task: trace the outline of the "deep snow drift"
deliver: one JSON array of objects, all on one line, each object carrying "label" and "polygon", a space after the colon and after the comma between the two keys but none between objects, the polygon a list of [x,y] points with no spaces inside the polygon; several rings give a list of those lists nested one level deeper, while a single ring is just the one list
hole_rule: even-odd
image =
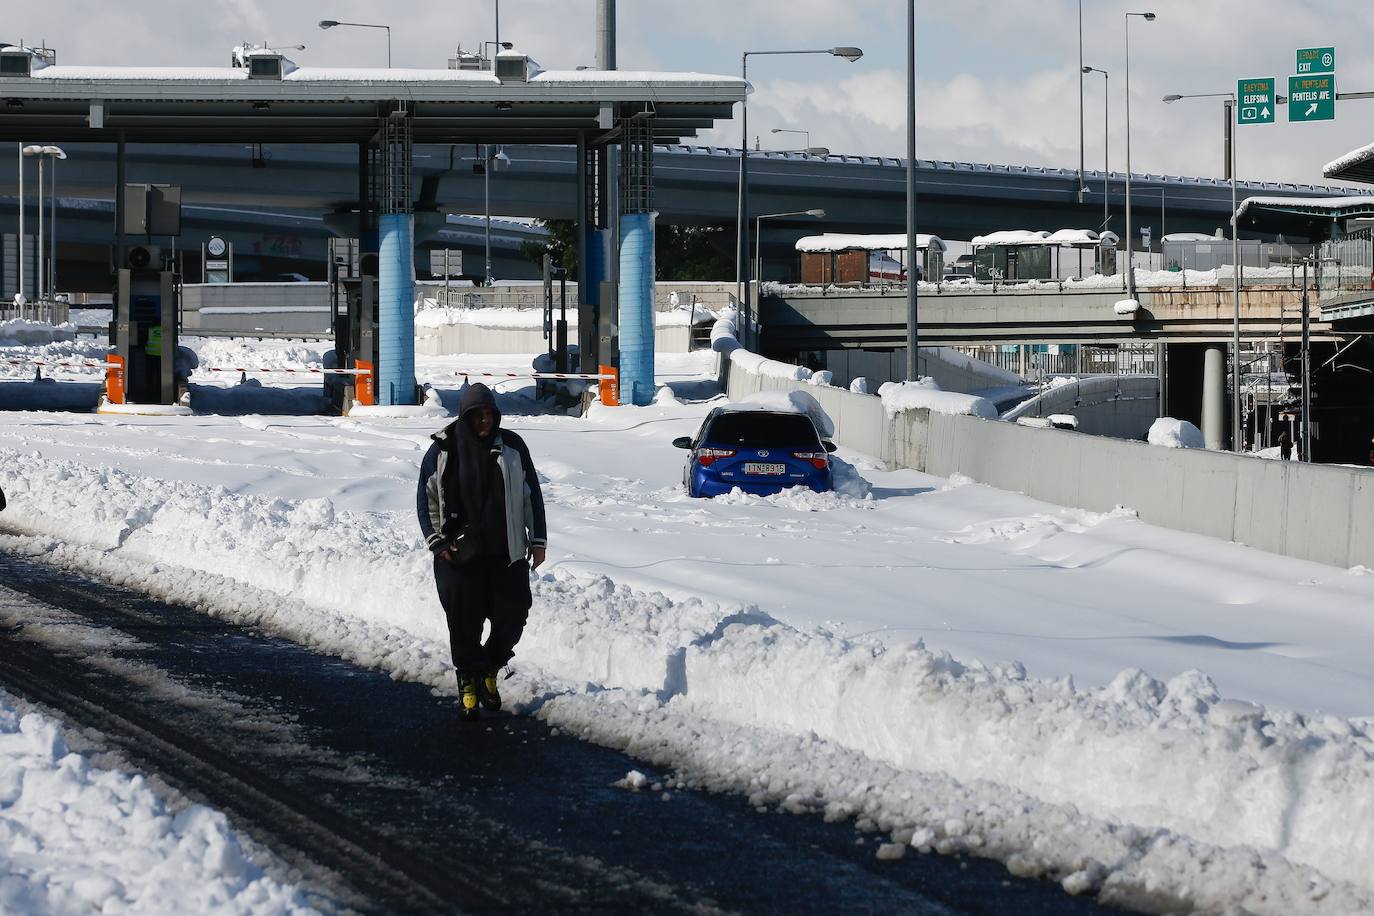
[{"label": "deep snow drift", "polygon": [[[1374,648],[1374,578],[1141,525],[1127,509],[1105,515],[1058,508],[960,480],[877,470],[863,456],[841,453],[868,483],[854,495],[800,493],[690,501],[680,491],[682,453],[668,443],[693,432],[710,406],[667,395],[648,408],[595,409],[588,418],[506,415],[531,445],[550,509],[550,566],[534,583],[535,606],[510,685],[510,698],[563,727],[673,769],[685,784],[743,792],[757,804],[845,819],[917,848],[995,855],[1018,873],[1052,875],[1070,889],[1154,909],[1243,907],[1255,913],[1354,912],[1370,905],[1374,851],[1374,678],[1366,662]],[[3,546],[104,575],[446,690],[451,683],[443,621],[412,512],[415,468],[437,420],[231,417],[157,419],[11,414],[0,416],[0,484],[11,497]],[[680,375],[709,373],[709,355],[679,359]],[[474,359],[422,364],[436,382]],[[706,387],[683,378],[679,391]]]}]

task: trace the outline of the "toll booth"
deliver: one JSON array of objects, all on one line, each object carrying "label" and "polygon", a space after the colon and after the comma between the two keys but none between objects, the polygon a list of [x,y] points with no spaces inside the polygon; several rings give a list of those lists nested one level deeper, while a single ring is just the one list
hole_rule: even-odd
[{"label": "toll booth", "polygon": [[378,259],[376,253],[359,253],[356,239],[331,239],[330,275],[331,323],[334,333],[334,356],[328,367],[365,370],[368,375],[325,375],[325,395],[333,409],[345,414],[355,403],[367,406],[376,404],[374,373],[380,361]]},{"label": "toll booth", "polygon": [[116,309],[111,326],[111,345],[122,362],[124,371],[122,401],[138,404],[174,404],[183,392],[186,379],[177,373],[176,358],[179,336],[179,302],[181,281],[163,251],[154,246],[133,246],[126,252],[125,265],[117,271]]},{"label": "toll booth", "polygon": [[106,395],[115,403],[175,405],[185,391],[189,366],[178,367],[181,279],[170,251],[150,242],[155,237],[177,237],[180,233],[180,188],[159,185],[127,185],[123,234],[143,237],[148,243],[115,247],[115,275],[114,312],[110,327],[110,342],[115,360],[121,366]]}]

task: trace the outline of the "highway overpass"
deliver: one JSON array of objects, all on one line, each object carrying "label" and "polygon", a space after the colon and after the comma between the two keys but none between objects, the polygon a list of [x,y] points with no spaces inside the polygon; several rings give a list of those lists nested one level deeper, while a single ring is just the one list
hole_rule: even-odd
[{"label": "highway overpass", "polygon": [[[328,233],[320,217],[357,209],[357,149],[343,145],[173,145],[130,145],[128,181],[179,184],[188,204],[229,211],[271,213],[296,222],[302,238],[316,240],[302,246],[300,257],[310,261]],[[821,231],[903,231],[905,179],[902,159],[833,155],[821,159],[793,153],[751,153],[751,209],[758,214],[824,207],[826,218],[770,222],[764,240],[765,277],[784,279],[796,268],[791,246],[798,236]],[[920,230],[958,240],[1002,228],[1098,227],[1102,223],[1103,173],[1088,172],[1088,194],[1079,202],[1077,172],[1065,169],[919,160],[917,175]],[[663,221],[680,224],[733,226],[736,210],[738,150],[710,147],[660,146],[655,153],[655,204]],[[575,214],[576,188],[573,149],[559,146],[508,145],[511,165],[490,177],[491,213],[505,216],[571,220]],[[1230,210],[1230,184],[1220,179],[1136,174],[1131,192],[1139,224],[1152,226],[1155,238],[1173,231],[1213,232],[1226,225]],[[485,180],[474,172],[474,145],[416,145],[417,210],[459,214],[483,213]],[[110,144],[70,144],[59,170],[60,225],[67,209],[90,209],[89,201],[112,200],[115,177],[114,149]],[[1340,196],[1361,193],[1348,188],[1273,182],[1242,182],[1240,196]],[[17,189],[15,157],[0,156],[0,230],[13,232]],[[1108,183],[1112,229],[1123,231],[1124,175],[1113,172]],[[1325,234],[1326,224],[1316,220],[1305,230],[1314,238]],[[210,212],[202,220],[207,229],[221,221]],[[189,232],[182,243],[195,246],[203,239]],[[512,258],[511,270],[528,269]]]},{"label": "highway overpass", "polygon": [[[1122,315],[1114,308],[1127,294],[1121,289],[1009,286],[996,290],[942,286],[942,292],[922,292],[918,300],[921,345],[937,346],[975,346],[1022,343],[1092,344],[1161,341],[1176,343],[1230,343],[1233,331],[1234,299],[1231,287],[1138,289],[1139,311]],[[799,352],[853,348],[882,349],[905,346],[907,303],[904,289],[888,291],[840,290],[827,293],[819,288],[760,297],[761,344],[766,353],[784,358]],[[1246,285],[1241,296],[1241,333],[1243,341],[1295,338],[1301,316],[1301,290],[1287,285]],[[1312,333],[1317,340],[1334,341],[1332,323],[1323,319],[1313,296]]]}]

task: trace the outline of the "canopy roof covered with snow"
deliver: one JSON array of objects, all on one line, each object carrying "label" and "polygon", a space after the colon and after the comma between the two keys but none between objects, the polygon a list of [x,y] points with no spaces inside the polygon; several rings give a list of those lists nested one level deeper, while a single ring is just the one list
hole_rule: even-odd
[{"label": "canopy roof covered with snow", "polygon": [[576,143],[580,132],[598,131],[603,103],[620,103],[622,115],[653,110],[656,142],[676,142],[731,116],[733,104],[744,99],[748,84],[739,77],[675,72],[528,69],[526,78],[501,80],[491,71],[389,68],[298,68],[284,58],[279,78],[253,78],[246,67],[121,67],[53,66],[35,70],[32,76],[0,77],[0,96],[7,100],[0,126],[0,140],[18,140],[38,135],[54,142],[109,141],[121,130],[129,142],[282,142],[357,143],[373,134],[389,106],[405,105],[414,127],[414,142]]},{"label": "canopy roof covered with snow", "polygon": [[1162,241],[1167,242],[1195,242],[1230,241],[1221,236],[1211,235],[1205,233],[1189,232],[1181,232],[1179,233],[1171,233],[1164,235]]},{"label": "canopy roof covered with snow", "polygon": [[[907,249],[908,237],[905,233],[893,234],[860,234],[826,233],[800,238],[794,246],[798,252],[818,252],[829,253],[854,250],[882,251]],[[942,252],[947,250],[944,241],[936,236],[917,233],[916,240],[918,250],[934,249]]]},{"label": "canopy roof covered with snow", "polygon": [[1242,200],[1237,211],[1237,224],[1243,229],[1254,229],[1265,232],[1281,233],[1290,238],[1305,236],[1314,241],[1324,240],[1338,234],[1336,230],[1349,220],[1374,217],[1374,196],[1316,197],[1287,197],[1255,196]]},{"label": "canopy roof covered with snow", "polygon": [[1354,150],[1327,164],[1323,169],[1323,177],[1368,183],[1374,183],[1374,143]]},{"label": "canopy roof covered with snow", "polygon": [[1114,244],[1119,240],[1115,233],[1105,232],[1100,236],[1096,231],[1087,229],[1061,229],[1052,233],[1042,230],[1001,230],[974,237],[970,243],[975,247],[1002,246],[1060,246],[1095,247],[1103,242]]}]

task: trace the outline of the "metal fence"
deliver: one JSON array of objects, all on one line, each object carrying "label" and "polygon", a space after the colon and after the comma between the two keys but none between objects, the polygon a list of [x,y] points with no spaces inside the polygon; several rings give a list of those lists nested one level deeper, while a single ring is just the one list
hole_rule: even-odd
[{"label": "metal fence", "polygon": [[[485,308],[542,309],[544,305],[544,287],[540,284],[513,286],[480,287],[452,285],[446,287],[442,282],[422,281],[415,284],[416,303],[430,298],[440,307],[474,309]],[[567,291],[569,309],[576,309],[578,302],[576,285],[569,283]],[[555,283],[554,290],[555,309],[559,306],[560,288]]]},{"label": "metal fence", "polygon": [[954,348],[966,355],[997,366],[1028,380],[1041,380],[1055,376],[1157,374],[1155,344],[1104,346],[1076,345],[1009,345]]},{"label": "metal fence", "polygon": [[1318,287],[1325,293],[1334,293],[1344,290],[1374,290],[1374,227],[1356,230],[1337,241],[1329,241],[1322,244],[1320,254]]},{"label": "metal fence", "polygon": [[0,321],[19,319],[49,323],[56,325],[69,321],[69,304],[62,302],[43,301],[27,303],[18,307],[12,302],[0,301]]}]

